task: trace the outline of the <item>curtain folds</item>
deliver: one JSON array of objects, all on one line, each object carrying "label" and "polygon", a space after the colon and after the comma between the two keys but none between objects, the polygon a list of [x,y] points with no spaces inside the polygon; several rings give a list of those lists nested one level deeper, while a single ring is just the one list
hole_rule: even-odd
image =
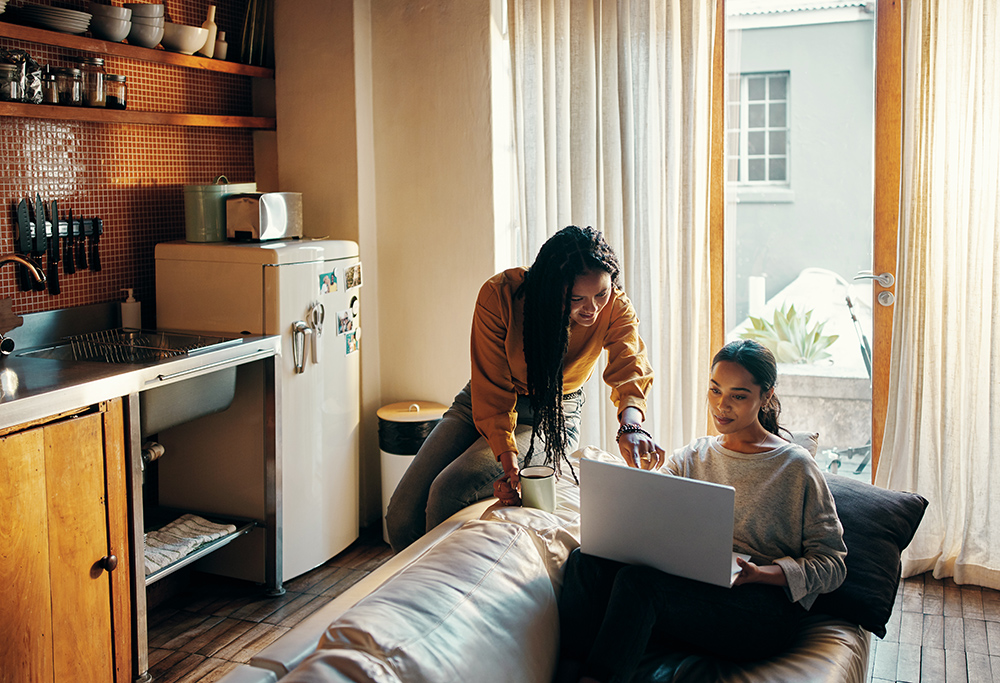
[{"label": "curtain folds", "polygon": [[[623,285],[639,314],[641,331],[656,375],[646,423],[659,443],[670,450],[705,432],[704,383],[710,361],[708,227],[712,63],[715,3],[645,0],[510,0],[509,13],[514,109],[514,136],[523,263],[529,264],[546,238],[565,225],[591,225],[603,231],[623,263]],[[598,368],[586,387],[588,398],[581,441],[612,449],[617,422]]]},{"label": "curtain folds", "polygon": [[1000,90],[997,86],[1000,56],[1000,14],[994,0],[910,0],[903,5],[903,176],[897,295],[890,372],[890,405],[876,483],[889,488],[919,492],[931,501],[923,522],[904,556],[904,576],[932,570],[935,577],[1000,589],[1000,442],[1000,205]]}]

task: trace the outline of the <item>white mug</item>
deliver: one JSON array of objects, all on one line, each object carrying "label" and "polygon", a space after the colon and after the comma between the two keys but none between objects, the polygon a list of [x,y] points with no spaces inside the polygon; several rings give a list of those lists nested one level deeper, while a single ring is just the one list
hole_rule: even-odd
[{"label": "white mug", "polygon": [[555,469],[549,466],[529,466],[521,470],[519,474],[520,479],[522,503],[523,507],[530,507],[550,512],[554,512],[556,499],[555,480]]}]

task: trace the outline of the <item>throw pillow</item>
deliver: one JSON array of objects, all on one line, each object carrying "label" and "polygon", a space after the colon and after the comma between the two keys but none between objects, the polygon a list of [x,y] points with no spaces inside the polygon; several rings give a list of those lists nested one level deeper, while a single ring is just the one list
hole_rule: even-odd
[{"label": "throw pillow", "polygon": [[844,540],[848,550],[846,561],[847,575],[843,584],[833,592],[819,596],[810,610],[853,621],[882,639],[886,634],[885,626],[891,615],[901,573],[900,554],[911,542],[929,501],[917,494],[883,489],[851,478],[827,473],[826,479],[835,501],[839,517],[844,529]]}]

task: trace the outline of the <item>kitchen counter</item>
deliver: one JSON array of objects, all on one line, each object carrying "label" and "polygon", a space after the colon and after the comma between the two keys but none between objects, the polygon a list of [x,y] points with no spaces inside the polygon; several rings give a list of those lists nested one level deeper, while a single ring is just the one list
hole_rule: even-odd
[{"label": "kitchen counter", "polygon": [[0,361],[0,430],[103,401],[144,391],[212,372],[222,366],[235,365],[280,355],[280,336],[270,336],[245,336],[241,343],[151,362],[119,364],[87,361],[70,361],[18,355],[31,349],[18,350]]}]

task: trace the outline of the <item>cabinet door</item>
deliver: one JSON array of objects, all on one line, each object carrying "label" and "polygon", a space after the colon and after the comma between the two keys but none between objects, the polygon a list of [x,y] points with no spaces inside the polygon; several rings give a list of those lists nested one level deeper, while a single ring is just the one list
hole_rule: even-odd
[{"label": "cabinet door", "polygon": [[112,652],[111,596],[109,575],[103,564],[109,548],[105,490],[103,414],[97,413],[45,426],[45,452],[52,617],[56,646],[53,650],[53,672],[56,680],[91,681],[102,683],[115,680]]},{"label": "cabinet door", "polygon": [[36,429],[0,438],[0,574],[4,583],[0,609],[0,680],[4,683],[20,683],[26,681],[51,681],[53,677],[52,622],[50,608],[49,560],[43,428]]}]

